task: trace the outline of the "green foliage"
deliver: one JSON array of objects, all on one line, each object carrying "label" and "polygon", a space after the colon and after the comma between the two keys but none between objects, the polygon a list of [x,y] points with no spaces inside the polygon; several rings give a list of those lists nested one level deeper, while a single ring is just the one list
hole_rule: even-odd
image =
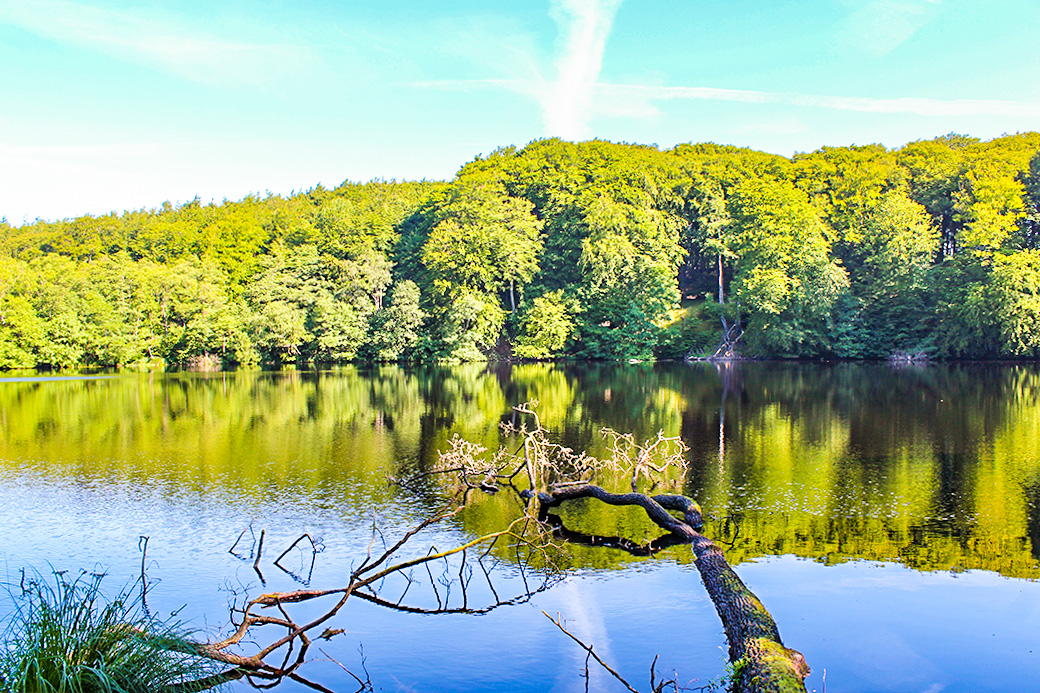
[{"label": "green foliage", "polygon": [[1025,217],[1024,190],[1021,178],[1028,169],[1030,160],[1040,147],[1040,133],[1030,133],[1023,135],[1002,137],[986,143],[973,145],[967,149],[960,187],[954,194],[955,218],[966,226],[960,243],[967,248],[998,248],[1006,242],[1017,229],[1020,221]]},{"label": "green foliage", "polygon": [[488,354],[497,344],[505,321],[506,313],[496,302],[473,292],[464,292],[459,296],[442,312],[437,331],[438,347],[434,355],[436,359],[455,362],[476,361],[488,360]]},{"label": "green foliage", "polygon": [[432,215],[431,225],[418,251],[430,291],[430,310],[440,327],[441,356],[454,360],[480,360],[497,343],[504,323],[505,310],[516,311],[518,295],[538,271],[538,256],[542,242],[540,234],[542,224],[533,213],[532,202],[509,196],[500,184],[461,178],[445,191]]},{"label": "green foliage", "polygon": [[1023,216],[1020,222],[1020,227],[1015,242],[1016,246],[1027,249],[1035,249],[1040,248],[1040,149],[1030,160],[1028,171],[1024,171],[1021,177],[1025,191]]},{"label": "green foliage", "polygon": [[1027,250],[1009,255],[998,255],[994,259],[988,294],[991,305],[992,317],[1001,336],[1001,353],[1017,356],[1040,356],[1040,250]]},{"label": "green foliage", "polygon": [[933,223],[941,233],[942,255],[953,255],[957,248],[957,237],[962,228],[962,223],[954,214],[955,203],[954,196],[960,184],[960,177],[965,156],[964,149],[976,140],[952,135],[928,141],[911,142],[896,153],[897,162],[906,173],[910,197],[923,206],[933,219]]},{"label": "green foliage", "polygon": [[10,693],[150,693],[175,687],[184,691],[202,690],[205,686],[197,684],[204,677],[218,673],[217,665],[193,653],[184,629],[176,622],[164,622],[148,614],[140,596],[125,591],[106,601],[101,592],[102,575],[82,573],[75,579],[69,579],[64,572],[55,572],[53,585],[38,578],[25,578],[20,588],[11,587],[14,611],[3,636],[4,647],[0,657],[0,684]]},{"label": "green foliage", "polygon": [[761,356],[882,358],[901,349],[954,357],[1001,355],[1025,357],[1035,353],[1028,279],[1033,256],[1017,254],[1040,247],[1040,133],[1023,133],[985,142],[954,134],[889,150],[877,145],[826,148],[789,158],[729,146],[684,143],[664,152],[652,146],[546,139],[475,158],[447,183],[377,181],[209,204],[199,202],[13,227],[0,221],[0,368],[342,362],[358,359],[483,360],[496,354],[545,359],[565,353],[592,358],[675,357],[701,349],[718,328],[677,328],[670,322],[679,303],[714,301],[745,329],[741,353]]},{"label": "green foliage", "polygon": [[861,271],[853,276],[850,290],[842,293],[834,307],[830,332],[831,349],[835,355],[846,358],[885,358],[898,351],[914,352],[931,350],[928,274],[938,253],[939,235],[923,207],[909,198],[903,190],[894,190],[884,194],[863,220],[862,235],[857,247]]},{"label": "green foliage", "polygon": [[750,179],[734,187],[730,199],[731,213],[735,230],[734,250],[738,256],[735,290],[742,307],[749,312],[749,344],[765,353],[784,355],[812,355],[828,350],[827,328],[834,302],[849,282],[843,268],[829,256],[830,245],[826,238],[825,227],[805,194],[787,182],[762,179]]},{"label": "green foliage", "polygon": [[749,660],[741,658],[735,661],[727,662],[724,673],[710,680],[704,688],[712,693],[722,692],[731,693],[736,690],[737,685],[743,673],[749,664]]},{"label": "green foliage", "polygon": [[371,350],[374,358],[381,361],[411,360],[422,337],[421,329],[426,316],[420,307],[420,290],[413,281],[403,280],[395,285],[390,294],[389,306],[374,314],[372,318],[371,339]]},{"label": "green foliage", "polygon": [[522,313],[519,319],[519,333],[514,346],[513,354],[520,358],[545,359],[564,352],[565,348],[575,329],[575,324],[572,317],[572,308],[568,306],[561,291],[554,291],[535,298]]},{"label": "green foliage", "polygon": [[703,301],[691,305],[680,311],[674,319],[662,328],[655,351],[656,357],[660,359],[683,359],[688,357],[709,356],[717,347],[721,339],[720,318],[725,309],[717,303]]},{"label": "green foliage", "polygon": [[948,357],[984,357],[997,355],[999,336],[992,319],[986,286],[989,279],[987,269],[982,258],[973,254],[963,253],[946,260],[934,267],[929,274],[930,289],[935,306],[934,310],[935,322],[931,337],[938,355]]},{"label": "green foliage", "polygon": [[658,343],[661,330],[648,316],[632,304],[610,311],[611,319],[601,322],[587,321],[580,327],[583,346],[582,353],[586,358],[601,359],[631,359],[642,360],[654,358],[654,348]]},{"label": "green foliage", "polygon": [[659,318],[678,302],[678,293],[675,277],[682,250],[678,243],[678,219],[656,210],[613,202],[601,198],[592,202],[584,212],[590,233],[582,242],[580,261],[583,276],[582,287],[583,302],[589,312],[618,316],[618,312],[629,312],[634,307],[652,319]]},{"label": "green foliage", "polygon": [[813,153],[795,155],[789,176],[798,187],[806,191],[830,229],[828,236],[833,242],[841,244],[854,244],[860,241],[867,216],[879,203],[883,195],[898,184],[903,175],[896,165],[893,154],[880,145],[838,147],[825,147]]},{"label": "green foliage", "polygon": [[313,325],[314,351],[315,360],[325,362],[340,362],[354,359],[367,337],[368,324],[365,315],[360,313],[350,303],[327,296],[322,296],[315,302],[310,319]]},{"label": "green foliage", "polygon": [[882,290],[919,288],[923,283],[927,272],[938,252],[939,235],[937,230],[931,225],[927,213],[922,206],[912,200],[902,191],[894,191],[884,195],[866,216],[861,244],[865,251],[865,271],[860,280]]},{"label": "green foliage", "polygon": [[483,185],[471,185],[461,182],[451,188],[438,213],[439,220],[432,229],[422,249],[423,262],[431,272],[434,290],[447,297],[464,290],[492,296],[505,289],[512,283],[526,285],[538,270],[537,255],[541,245],[539,232],[542,225],[532,213],[533,205],[528,201],[507,196],[503,190]]}]

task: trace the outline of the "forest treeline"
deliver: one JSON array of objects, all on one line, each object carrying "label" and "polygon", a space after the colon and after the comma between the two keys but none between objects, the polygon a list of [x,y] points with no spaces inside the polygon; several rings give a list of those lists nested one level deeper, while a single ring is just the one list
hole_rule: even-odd
[{"label": "forest treeline", "polygon": [[0,221],[0,368],[332,363],[350,361],[468,361],[492,358],[675,358],[712,352],[726,323],[744,330],[737,350],[749,357],[883,358],[902,353],[945,358],[1040,357],[1040,133],[1024,133],[989,141],[954,134],[890,150],[880,145],[828,148],[788,158],[733,146],[686,143],[663,151],[653,146],[546,139],[469,161],[450,182],[351,182],[292,195],[184,205],[14,226]]}]

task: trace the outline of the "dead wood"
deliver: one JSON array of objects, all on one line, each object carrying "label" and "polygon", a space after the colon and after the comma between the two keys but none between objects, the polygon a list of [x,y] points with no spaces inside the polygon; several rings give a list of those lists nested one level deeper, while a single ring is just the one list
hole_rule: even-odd
[{"label": "dead wood", "polygon": [[[536,497],[543,511],[577,498],[592,498],[611,505],[641,507],[655,524],[691,544],[702,580],[723,623],[729,645],[729,656],[736,674],[734,689],[737,693],[785,693],[805,690],[804,681],[810,670],[802,654],[783,645],[775,622],[760,600],[747,588],[727,562],[721,549],[696,529],[700,527],[700,509],[694,500],[680,496],[666,495],[652,497],[637,493],[613,494],[597,486],[586,484],[536,494],[526,491],[527,497]],[[684,512],[683,520],[676,517],[669,510]]]}]

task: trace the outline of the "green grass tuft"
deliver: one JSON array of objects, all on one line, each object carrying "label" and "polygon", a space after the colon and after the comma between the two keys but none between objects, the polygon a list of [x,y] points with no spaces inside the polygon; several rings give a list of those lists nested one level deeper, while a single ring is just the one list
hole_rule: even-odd
[{"label": "green grass tuft", "polygon": [[196,691],[204,688],[198,681],[217,672],[215,663],[190,653],[189,634],[179,623],[157,619],[148,613],[141,596],[126,588],[112,599],[106,599],[101,592],[102,574],[82,572],[74,580],[56,570],[52,581],[36,576],[8,588],[14,610],[4,618],[3,644],[0,653],[0,690],[12,693],[154,693],[158,691]]}]

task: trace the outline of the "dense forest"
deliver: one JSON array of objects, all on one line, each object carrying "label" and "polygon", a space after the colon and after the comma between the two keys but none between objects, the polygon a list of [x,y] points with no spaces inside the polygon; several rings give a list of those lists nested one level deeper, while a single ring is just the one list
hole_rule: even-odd
[{"label": "dense forest", "polygon": [[549,139],[501,149],[465,164],[451,182],[372,182],[211,204],[199,203],[15,226],[0,221],[0,368],[161,367],[392,361],[466,361],[513,358],[651,359],[695,356],[714,352],[726,328],[743,356],[797,358],[886,358],[897,354],[947,358],[1040,357],[1040,133],[1024,133],[985,141],[955,134],[890,149],[877,145],[827,148],[789,158],[730,146],[686,143],[663,151],[654,146]]}]

